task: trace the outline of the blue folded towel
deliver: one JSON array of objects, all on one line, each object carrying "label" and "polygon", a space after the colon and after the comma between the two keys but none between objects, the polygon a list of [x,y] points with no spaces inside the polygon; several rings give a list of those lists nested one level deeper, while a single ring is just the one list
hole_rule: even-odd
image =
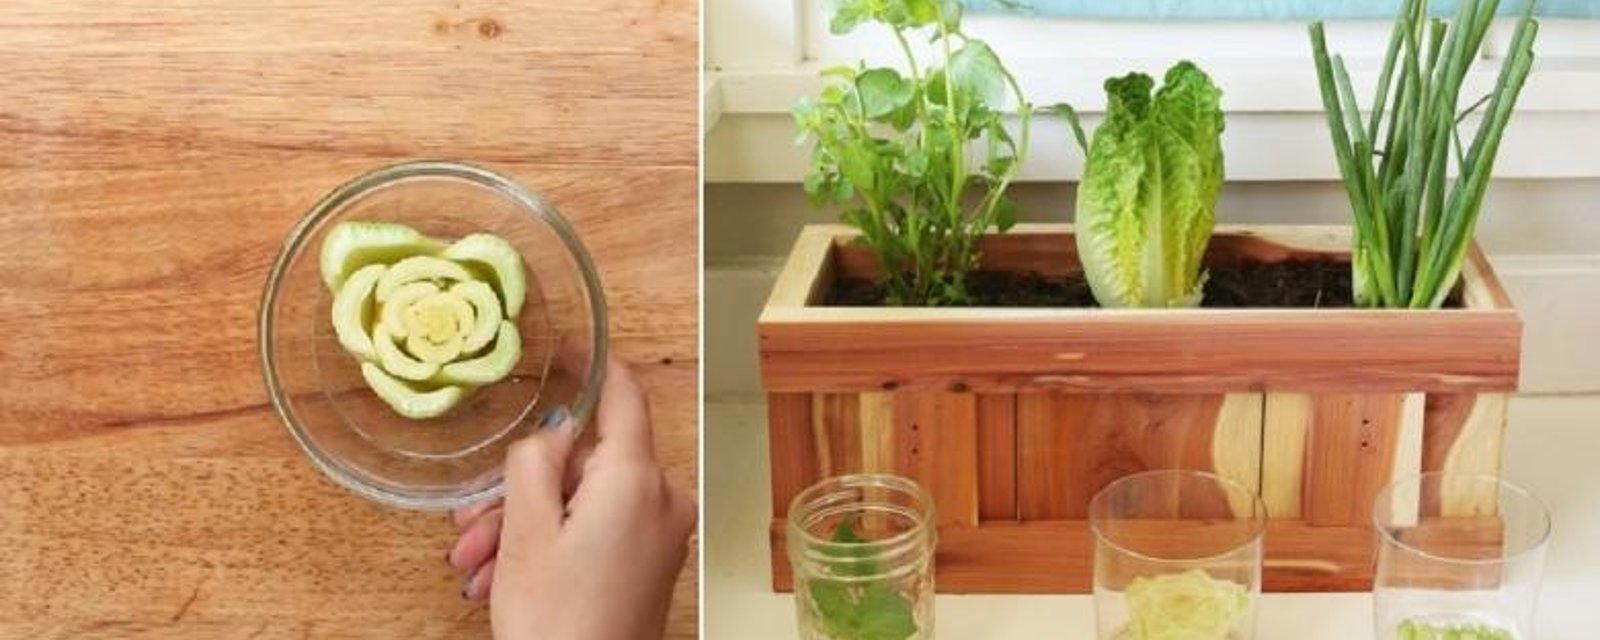
[{"label": "blue folded towel", "polygon": [[[1110,19],[1151,20],[1307,20],[1320,18],[1335,19],[1378,19],[1394,17],[1402,4],[1401,0],[1014,0],[1025,7],[1017,12],[1051,16]],[[1600,0],[1540,0],[1536,10],[1540,16],[1600,19]],[[1431,4],[1435,15],[1452,15],[1456,8],[1456,1],[1437,0]],[[977,11],[1008,11],[992,0],[974,0],[968,3]],[[1526,6],[1521,0],[1503,0],[1501,14],[1517,14]]]}]

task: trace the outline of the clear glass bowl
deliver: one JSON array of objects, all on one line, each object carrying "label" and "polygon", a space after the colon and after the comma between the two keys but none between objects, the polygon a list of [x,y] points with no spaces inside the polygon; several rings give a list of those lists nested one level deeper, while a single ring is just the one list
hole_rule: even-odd
[{"label": "clear glass bowl", "polygon": [[[535,193],[495,172],[454,162],[414,162],[378,169],[340,186],[314,205],[290,235],[269,276],[259,315],[259,347],[266,384],[277,413],[309,458],[333,480],[365,497],[394,506],[419,509],[450,509],[498,497],[503,493],[503,458],[507,446],[540,425],[569,419],[584,425],[597,401],[607,352],[607,323],[603,291],[589,255],[566,220]],[[318,257],[325,234],[338,222],[352,220],[399,222],[445,242],[479,231],[493,233],[510,241],[524,258],[529,294],[518,321],[524,354],[509,378],[477,390],[451,412],[432,420],[412,420],[397,415],[364,384],[357,360],[340,348],[330,321],[332,297],[321,280]]]}]

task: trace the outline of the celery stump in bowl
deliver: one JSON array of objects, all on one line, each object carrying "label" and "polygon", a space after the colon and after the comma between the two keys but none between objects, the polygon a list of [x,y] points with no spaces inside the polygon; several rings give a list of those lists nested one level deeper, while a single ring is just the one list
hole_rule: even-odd
[{"label": "celery stump in bowl", "polygon": [[331,229],[323,243],[320,258],[322,279],[332,296],[331,321],[340,346],[359,363],[365,383],[396,413],[410,419],[430,419],[447,413],[478,388],[505,379],[522,356],[521,339],[515,323],[527,295],[521,255],[506,240],[488,233],[471,234],[449,244],[426,236],[412,228],[396,223],[347,221]]}]

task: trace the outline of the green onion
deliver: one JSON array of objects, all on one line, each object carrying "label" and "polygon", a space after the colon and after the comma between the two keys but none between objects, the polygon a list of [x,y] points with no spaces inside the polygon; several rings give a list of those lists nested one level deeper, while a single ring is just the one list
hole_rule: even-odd
[{"label": "green onion", "polygon": [[[1392,32],[1368,121],[1365,127],[1343,58],[1329,54],[1321,21],[1311,25],[1310,34],[1321,93],[1338,164],[1353,213],[1352,282],[1357,301],[1363,305],[1398,308],[1438,308],[1458,281],[1506,126],[1533,65],[1533,45],[1540,24],[1533,17],[1533,0],[1521,15],[1494,89],[1462,111],[1460,94],[1467,71],[1479,53],[1500,0],[1463,0],[1452,22],[1428,19],[1428,0],[1406,0]],[[1464,149],[1461,127],[1467,115],[1483,107],[1483,119]],[[1457,177],[1447,175],[1452,162]]]}]

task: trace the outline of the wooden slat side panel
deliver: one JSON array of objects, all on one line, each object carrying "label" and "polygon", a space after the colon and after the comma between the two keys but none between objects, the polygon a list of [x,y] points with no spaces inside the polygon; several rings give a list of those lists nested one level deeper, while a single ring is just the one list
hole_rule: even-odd
[{"label": "wooden slat side panel", "polygon": [[1013,394],[979,394],[978,399],[979,517],[982,522],[1018,520],[1017,499],[1017,466],[1018,448],[1016,429],[1016,414],[1017,396]]},{"label": "wooden slat side panel", "polygon": [[1021,393],[1017,396],[1016,432],[1018,451],[1018,518],[1024,521],[1080,519],[1084,518],[1087,498],[1082,489],[1082,481],[1074,460],[1087,420],[1088,404],[1069,394]]},{"label": "wooden slat side panel", "polygon": [[813,433],[812,398],[811,394],[767,394],[772,506],[774,518],[786,517],[789,504],[798,493],[821,478],[819,458]]},{"label": "wooden slat side panel", "polygon": [[[1261,494],[1264,424],[1264,394],[1247,393],[1225,395],[1216,423],[1211,445],[1211,470],[1216,474],[1239,483],[1257,496]],[[1248,496],[1230,496],[1233,513],[1244,516],[1257,506]]]},{"label": "wooden slat side panel", "polygon": [[1312,419],[1311,395],[1295,393],[1267,393],[1265,397],[1265,417],[1263,429],[1263,450],[1261,494],[1271,518],[1292,520],[1302,518],[1302,504],[1306,442]]},{"label": "wooden slat side panel", "polygon": [[1312,526],[1366,526],[1373,499],[1391,477],[1403,427],[1405,394],[1325,394],[1311,397],[1311,420],[1307,435],[1302,500],[1302,516]]},{"label": "wooden slat side panel", "polygon": [[858,407],[861,430],[861,471],[865,473],[894,473],[894,443],[893,394],[885,392],[859,393],[858,400]]},{"label": "wooden slat side panel", "polygon": [[[1231,460],[1239,459],[1238,446],[1257,450],[1255,454],[1244,452],[1244,457],[1259,456],[1259,412],[1250,420],[1248,395],[1241,397],[1246,409],[1229,411],[1231,416],[1245,415],[1245,442],[1216,443],[1213,438],[1227,397],[1213,394],[1019,394],[1017,417],[1019,457],[1018,490],[1019,514],[1022,520],[1083,519],[1092,495],[1111,482],[1129,474],[1147,470],[1177,468],[1215,471],[1218,448]],[[1239,478],[1252,488],[1258,483],[1247,475],[1253,472],[1251,463],[1238,463],[1228,471],[1245,474]]]},{"label": "wooden slat side panel", "polygon": [[[1503,394],[1429,394],[1427,399],[1422,466],[1423,472],[1445,471],[1454,473],[1500,475],[1509,398]],[[1459,487],[1446,487],[1445,495],[1423,496],[1430,502],[1424,512],[1428,515],[1459,516],[1497,513],[1496,494]]]},{"label": "wooden slat side panel", "polygon": [[978,522],[978,422],[976,395],[968,393],[922,393],[903,392],[894,394],[894,469],[896,473],[914,479],[933,495],[937,506],[937,517],[940,525],[976,526]]},{"label": "wooden slat side panel", "polygon": [[823,478],[863,472],[863,443],[858,394],[818,394],[813,395],[812,422],[812,436],[819,466],[819,476]]}]

